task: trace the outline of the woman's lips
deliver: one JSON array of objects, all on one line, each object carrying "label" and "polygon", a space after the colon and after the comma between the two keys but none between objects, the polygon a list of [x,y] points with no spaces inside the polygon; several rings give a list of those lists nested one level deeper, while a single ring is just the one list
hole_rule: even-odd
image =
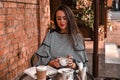
[{"label": "woman's lips", "polygon": [[61,24],[61,27],[64,27],[65,24]]}]

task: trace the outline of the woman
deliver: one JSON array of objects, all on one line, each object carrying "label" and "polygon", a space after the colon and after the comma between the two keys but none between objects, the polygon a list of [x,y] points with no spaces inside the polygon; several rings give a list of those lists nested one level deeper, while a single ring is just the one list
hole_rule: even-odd
[{"label": "woman", "polygon": [[[70,8],[64,5],[62,5],[60,6],[56,9],[54,16],[54,19],[55,29],[48,32],[45,39],[37,52],[37,54],[41,56],[41,61],[40,59],[39,64],[48,65],[49,65],[55,68],[68,67],[73,69],[77,69],[78,68],[78,64],[79,62],[83,62],[85,65],[87,61],[86,53],[85,53],[83,37],[82,36],[75,21],[74,15],[72,11],[71,12]],[[60,63],[60,58],[62,57],[66,57],[67,59],[67,64],[66,66],[62,66]]]}]

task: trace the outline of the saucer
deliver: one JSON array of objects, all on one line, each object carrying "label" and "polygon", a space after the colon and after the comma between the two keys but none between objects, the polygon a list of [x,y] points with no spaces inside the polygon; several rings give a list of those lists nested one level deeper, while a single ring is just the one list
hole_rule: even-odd
[{"label": "saucer", "polygon": [[58,70],[58,73],[67,73],[72,72],[73,74],[74,70],[70,68],[62,68]]}]

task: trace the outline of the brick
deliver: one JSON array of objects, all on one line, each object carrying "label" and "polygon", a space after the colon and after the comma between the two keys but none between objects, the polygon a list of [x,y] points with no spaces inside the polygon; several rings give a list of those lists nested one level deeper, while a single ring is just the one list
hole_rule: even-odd
[{"label": "brick", "polygon": [[15,0],[6,0],[9,1],[17,1]]},{"label": "brick", "polygon": [[21,65],[17,67],[17,73],[19,74],[23,73],[23,65]]},{"label": "brick", "polygon": [[14,38],[13,40],[12,38],[11,44],[15,44],[19,42],[19,38]]},{"label": "brick", "polygon": [[0,35],[4,35],[5,34],[5,30],[4,29],[0,29]]},{"label": "brick", "polygon": [[18,62],[18,56],[15,56],[10,59],[9,60],[9,65],[11,65],[15,63],[17,60]]},{"label": "brick", "polygon": [[6,40],[6,36],[4,35],[0,35],[0,42],[5,41]]},{"label": "brick", "polygon": [[8,46],[4,48],[4,54],[10,53],[9,52],[9,46]]},{"label": "brick", "polygon": [[9,28],[14,26],[14,24],[13,20],[8,21],[6,23],[6,27],[8,28],[9,26]]},{"label": "brick", "polygon": [[13,79],[14,80],[14,79],[17,75],[17,69],[14,69],[14,70],[9,73],[8,72],[7,78],[9,79]]},{"label": "brick", "polygon": [[23,55],[27,53],[20,52],[21,53],[17,56],[21,59],[24,57],[25,58],[27,57]]},{"label": "brick", "polygon": [[24,4],[24,0],[18,0],[15,2],[23,2]]},{"label": "brick", "polygon": [[4,42],[0,42],[0,49],[3,49],[5,47],[6,41],[2,41]]},{"label": "brick", "polygon": [[17,43],[13,45],[13,49],[16,50],[19,48],[19,44]]},{"label": "brick", "polygon": [[[0,70],[0,76],[2,76],[6,75],[7,71],[8,73],[8,68],[4,68],[6,69]],[[0,78],[0,80],[1,80],[1,79]]]},{"label": "brick", "polygon": [[16,77],[17,75],[18,77],[17,73],[18,75],[17,68],[12,71],[13,75],[12,73],[12,79]]},{"label": "brick", "polygon": [[8,54],[7,52],[6,59],[8,59],[8,60],[12,58],[13,58],[12,53],[13,52],[9,52]]},{"label": "brick", "polygon": [[17,26],[19,24],[18,21],[19,20],[14,20],[13,23],[14,21],[14,26]]},{"label": "brick", "polygon": [[22,15],[16,15],[16,19],[19,20],[23,20],[24,19],[24,15],[20,14]]},{"label": "brick", "polygon": [[7,14],[7,9],[5,8],[0,8],[0,13],[1,15],[6,14]]},{"label": "brick", "polygon": [[29,9],[36,8],[36,5],[27,4],[26,7],[27,9],[31,8]]},{"label": "brick", "polygon": [[2,77],[1,76],[0,80],[8,80],[8,77],[7,79],[6,75]]},{"label": "brick", "polygon": [[20,25],[17,26],[23,26],[24,22],[25,22],[23,18],[22,20],[18,20],[18,24]]},{"label": "brick", "polygon": [[16,15],[17,13],[17,9],[13,8],[15,9],[11,8],[8,8],[7,11],[7,13],[11,15],[11,14]]},{"label": "brick", "polygon": [[4,49],[0,50],[0,55],[1,57],[4,53]]},{"label": "brick", "polygon": [[17,62],[14,62],[14,64],[12,64],[8,67],[8,71],[11,72],[17,68]]},{"label": "brick", "polygon": [[18,66],[22,65],[25,61],[26,63],[25,58],[21,58],[18,62]]},{"label": "brick", "polygon": [[5,21],[5,15],[0,15],[0,21]]},{"label": "brick", "polygon": [[0,30],[1,30],[5,27],[5,23],[4,22],[0,22]]},{"label": "brick", "polygon": [[0,8],[3,8],[3,4],[4,3],[0,2]]},{"label": "brick", "polygon": [[32,3],[31,0],[25,0],[25,3]]},{"label": "brick", "polygon": [[6,40],[6,42],[4,43],[6,43],[4,47],[5,48],[10,46],[11,44],[11,40]]},{"label": "brick", "polygon": [[6,35],[6,39],[8,40],[9,38],[9,40],[14,38],[14,34],[12,33],[10,33]]},{"label": "brick", "polygon": [[16,38],[19,38],[21,35],[22,37],[21,32],[22,31],[16,31],[14,34],[15,39]]},{"label": "brick", "polygon": [[8,20],[12,20],[12,22],[15,18],[15,15],[6,15],[6,19]]},{"label": "brick", "polygon": [[31,2],[35,4],[37,4],[37,0],[32,0]]},{"label": "brick", "polygon": [[16,8],[17,6],[17,4],[16,3],[8,2],[4,2],[4,7],[7,8]]},{"label": "brick", "polygon": [[19,8],[23,8],[24,9],[25,8],[25,4],[17,4],[18,9]]},{"label": "brick", "polygon": [[8,63],[6,62],[2,62],[4,63],[0,64],[0,71],[6,69],[8,65]]},{"label": "brick", "polygon": [[17,16],[18,14],[17,18],[19,15],[20,14],[24,15],[25,13],[25,9],[23,8],[17,8]]},{"label": "brick", "polygon": [[6,29],[6,33],[12,33],[13,32],[13,28],[11,27],[7,27]]},{"label": "brick", "polygon": [[[19,26],[14,27],[13,32],[16,33],[18,31],[20,31],[24,29],[23,25],[17,25]],[[18,23],[19,24],[19,20]]]},{"label": "brick", "polygon": [[10,53],[13,52],[14,48],[14,45],[12,43],[9,48]]},{"label": "brick", "polygon": [[3,69],[5,70],[0,71],[0,80],[8,80],[7,77],[8,70],[7,69]]},{"label": "brick", "polygon": [[14,56],[12,57],[18,56],[19,53],[20,55],[20,51],[18,50],[14,50],[12,54]]},{"label": "brick", "polygon": [[31,62],[27,61],[22,65],[23,67],[22,66],[23,69],[24,70],[32,65],[29,63]]}]

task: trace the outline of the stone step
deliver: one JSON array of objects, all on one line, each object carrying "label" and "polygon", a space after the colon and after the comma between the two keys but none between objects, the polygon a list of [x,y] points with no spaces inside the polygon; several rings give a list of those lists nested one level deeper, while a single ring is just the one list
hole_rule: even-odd
[{"label": "stone step", "polygon": [[114,43],[105,43],[105,63],[118,64],[120,64],[120,53],[119,53],[117,45]]}]

